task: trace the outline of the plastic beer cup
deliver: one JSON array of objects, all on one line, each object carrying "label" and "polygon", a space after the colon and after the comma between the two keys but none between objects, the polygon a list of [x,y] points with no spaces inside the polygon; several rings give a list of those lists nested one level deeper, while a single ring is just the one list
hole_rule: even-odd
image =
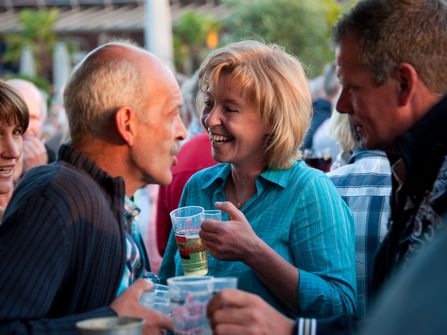
[{"label": "plastic beer cup", "polygon": [[202,276],[208,274],[208,261],[205,247],[199,235],[200,230],[204,217],[204,208],[199,206],[189,206],[176,209],[170,213],[173,228],[185,276]]}]

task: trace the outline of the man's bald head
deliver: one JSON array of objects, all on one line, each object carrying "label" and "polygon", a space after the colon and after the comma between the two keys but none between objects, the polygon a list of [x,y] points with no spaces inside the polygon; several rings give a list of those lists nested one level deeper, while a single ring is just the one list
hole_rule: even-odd
[{"label": "man's bald head", "polygon": [[128,106],[136,111],[142,110],[147,93],[151,90],[151,86],[156,84],[157,77],[160,72],[170,72],[160,59],[142,48],[126,43],[109,43],[91,51],[75,69],[64,91],[64,102],[69,122],[71,137],[74,142],[80,140],[84,135],[95,136],[101,136],[109,125],[114,113],[119,107]]},{"label": "man's bald head", "polygon": [[42,128],[47,116],[47,107],[45,99],[43,95],[37,87],[32,83],[28,81],[21,79],[12,79],[7,81],[7,83],[16,89],[20,93],[28,107],[30,117],[29,126],[25,134],[25,138],[28,136],[34,136],[40,138],[42,132]]}]

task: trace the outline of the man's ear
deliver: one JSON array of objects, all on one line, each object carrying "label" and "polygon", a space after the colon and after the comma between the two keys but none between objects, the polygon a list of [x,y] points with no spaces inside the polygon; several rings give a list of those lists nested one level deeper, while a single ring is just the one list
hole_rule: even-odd
[{"label": "man's ear", "polygon": [[401,63],[398,67],[396,72],[397,74],[397,79],[399,87],[398,88],[398,100],[399,106],[403,106],[410,103],[416,90],[417,84],[419,78],[417,73],[415,69],[411,64],[407,63]]},{"label": "man's ear", "polygon": [[115,122],[118,133],[121,137],[123,141],[125,141],[128,145],[132,145],[134,143],[136,127],[135,126],[136,118],[136,114],[129,106],[125,106],[118,109],[115,114]]}]

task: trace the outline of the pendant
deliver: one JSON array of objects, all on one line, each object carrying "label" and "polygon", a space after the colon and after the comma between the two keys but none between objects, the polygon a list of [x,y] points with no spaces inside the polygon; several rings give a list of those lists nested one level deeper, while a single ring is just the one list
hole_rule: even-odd
[{"label": "pendant", "polygon": [[241,209],[243,205],[241,202],[237,202],[236,208],[237,207],[239,209]]}]

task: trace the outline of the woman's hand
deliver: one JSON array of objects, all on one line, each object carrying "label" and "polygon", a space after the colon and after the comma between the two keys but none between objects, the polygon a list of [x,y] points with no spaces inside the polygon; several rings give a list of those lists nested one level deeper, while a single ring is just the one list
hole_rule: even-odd
[{"label": "woman's hand", "polygon": [[262,241],[255,233],[242,212],[237,209],[231,202],[216,202],[216,207],[229,215],[230,221],[221,221],[205,219],[201,227],[200,236],[208,251],[216,258],[220,260],[235,260],[244,262],[249,258],[251,254],[255,254]]}]

